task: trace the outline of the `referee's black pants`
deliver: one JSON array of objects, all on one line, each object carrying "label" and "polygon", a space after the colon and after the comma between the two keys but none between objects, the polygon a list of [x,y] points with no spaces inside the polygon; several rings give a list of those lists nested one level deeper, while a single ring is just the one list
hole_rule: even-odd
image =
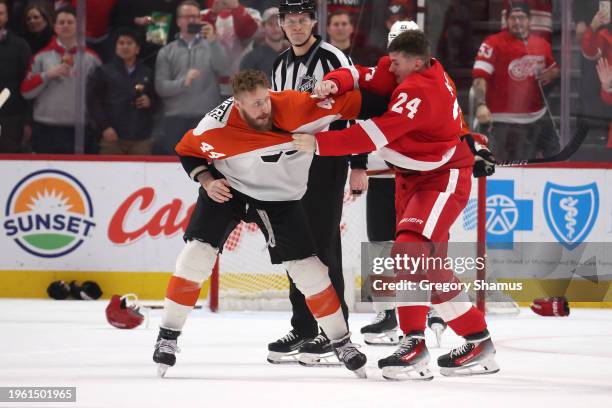
[{"label": "referee's black pants", "polygon": [[[307,190],[303,198],[302,202],[315,243],[317,256],[328,267],[330,280],[339,298],[345,320],[348,322],[348,308],[344,296],[344,280],[342,266],[342,252],[341,247],[340,224],[342,214],[344,190],[348,172],[348,162],[346,157],[321,157],[315,155],[310,169]],[[318,332],[317,323],[307,307],[304,296],[296,287],[289,276],[290,284],[289,296],[292,306],[293,313],[291,322],[292,328],[304,337],[315,337]]]}]

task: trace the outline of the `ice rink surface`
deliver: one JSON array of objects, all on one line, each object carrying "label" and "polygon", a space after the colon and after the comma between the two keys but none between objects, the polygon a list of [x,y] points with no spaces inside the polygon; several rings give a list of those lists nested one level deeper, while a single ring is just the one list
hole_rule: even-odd
[{"label": "ice rink surface", "polygon": [[[0,386],[77,386],[77,403],[0,403],[0,407],[215,407],[336,407],[542,407],[546,406],[599,408],[612,406],[612,310],[574,309],[567,318],[543,318],[524,308],[517,317],[488,317],[501,371],[494,375],[460,378],[448,378],[440,376],[434,358],[463,342],[447,329],[441,349],[430,347],[435,378],[429,382],[388,382],[381,377],[376,361],[394,351],[392,347],[362,347],[369,359],[367,367],[368,380],[358,379],[345,368],[308,368],[295,365],[272,365],[266,362],[267,343],[285,334],[289,327],[289,314],[282,312],[225,312],[214,314],[207,311],[194,311],[178,343],[181,349],[176,366],[170,369],[164,379],[156,378],[156,368],[151,359],[161,311],[152,312],[148,326],[130,330],[119,330],[106,323],[104,314],[105,302],[26,300],[0,300]],[[364,343],[358,329],[371,320],[374,314],[352,314],[353,342]],[[428,332],[428,344],[432,344],[433,334]]]}]

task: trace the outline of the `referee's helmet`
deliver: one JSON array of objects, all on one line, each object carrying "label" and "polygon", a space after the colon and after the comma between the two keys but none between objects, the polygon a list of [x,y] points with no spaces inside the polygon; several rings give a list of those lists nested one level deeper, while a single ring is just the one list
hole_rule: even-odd
[{"label": "referee's helmet", "polygon": [[279,6],[279,17],[282,18],[287,14],[309,13],[313,19],[316,15],[316,6],[315,1],[311,0],[281,0]]}]

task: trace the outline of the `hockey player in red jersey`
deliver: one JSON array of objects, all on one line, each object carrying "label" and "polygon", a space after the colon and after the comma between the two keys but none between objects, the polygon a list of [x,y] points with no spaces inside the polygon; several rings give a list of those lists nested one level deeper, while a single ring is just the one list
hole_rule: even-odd
[{"label": "hockey player in red jersey", "polygon": [[[438,61],[431,59],[425,34],[420,31],[408,31],[399,35],[389,46],[390,69],[399,84],[393,91],[387,112],[383,115],[357,124],[341,131],[318,132],[315,137],[307,134],[294,134],[294,142],[297,148],[304,151],[316,151],[321,155],[339,155],[379,150],[381,156],[396,168],[396,204],[397,220],[394,253],[417,257],[423,253],[427,256],[444,256],[450,228],[465,206],[469,197],[474,158],[468,144],[460,138],[466,131],[454,87]],[[430,301],[441,316],[457,334],[465,338],[466,343],[437,359],[442,375],[463,375],[496,373],[499,369],[494,359],[495,350],[489,334],[483,313],[473,306],[465,292],[457,290],[443,293],[436,293],[429,299],[426,293],[402,293],[411,297],[409,302],[398,305],[400,327],[405,335],[396,352],[378,362],[384,377],[390,379],[414,379],[427,380],[434,377],[428,367],[429,355],[424,340],[426,317]],[[458,282],[450,269],[428,271],[420,270],[411,277],[421,282],[427,279],[433,282]]]},{"label": "hockey player in red jersey", "polygon": [[195,128],[187,132],[176,148],[183,166],[191,179],[200,183],[199,196],[184,236],[186,243],[177,259],[175,271],[168,284],[159,334],[153,357],[162,376],[176,361],[177,341],[189,313],[195,304],[202,284],[210,275],[217,256],[229,234],[240,221],[256,222],[266,239],[272,263],[283,265],[306,298],[307,306],[330,340],[338,359],[359,376],[365,376],[366,356],[351,342],[347,324],[344,319],[337,294],[331,285],[327,267],[315,255],[315,248],[300,199],[305,191],[312,154],[295,151],[289,131],[319,131],[337,119],[356,119],[362,106],[361,96],[356,92],[324,100],[314,99],[308,94],[295,91],[270,92],[267,75],[260,71],[246,70],[236,75],[232,82],[234,96],[206,115]]}]

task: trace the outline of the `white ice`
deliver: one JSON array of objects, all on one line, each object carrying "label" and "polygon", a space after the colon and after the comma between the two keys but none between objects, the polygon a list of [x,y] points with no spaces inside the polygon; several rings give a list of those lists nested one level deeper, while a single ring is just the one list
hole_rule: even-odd
[{"label": "white ice", "polygon": [[[120,331],[106,323],[104,314],[105,302],[26,300],[5,300],[0,300],[0,386],[77,386],[77,403],[0,404],[0,407],[215,407],[334,407],[547,407],[612,407],[612,310],[574,309],[568,318],[543,318],[524,308],[518,317],[489,317],[489,325],[497,350],[497,360],[502,369],[498,374],[465,378],[447,378],[440,375],[435,364],[436,356],[461,343],[461,339],[447,331],[444,335],[442,348],[430,348],[435,379],[430,382],[390,382],[382,379],[376,364],[378,359],[392,353],[393,347],[362,347],[369,359],[367,367],[368,379],[359,379],[344,368],[308,368],[295,365],[272,365],[266,362],[268,342],[285,334],[289,327],[289,314],[284,312],[222,312],[194,311],[178,341],[181,349],[176,366],[170,369],[164,379],[156,378],[156,368],[151,358],[161,311],[152,313],[148,327]],[[363,343],[359,328],[371,320],[374,314],[353,314],[350,321],[355,342]],[[433,333],[428,333],[428,343],[433,344]]]}]

